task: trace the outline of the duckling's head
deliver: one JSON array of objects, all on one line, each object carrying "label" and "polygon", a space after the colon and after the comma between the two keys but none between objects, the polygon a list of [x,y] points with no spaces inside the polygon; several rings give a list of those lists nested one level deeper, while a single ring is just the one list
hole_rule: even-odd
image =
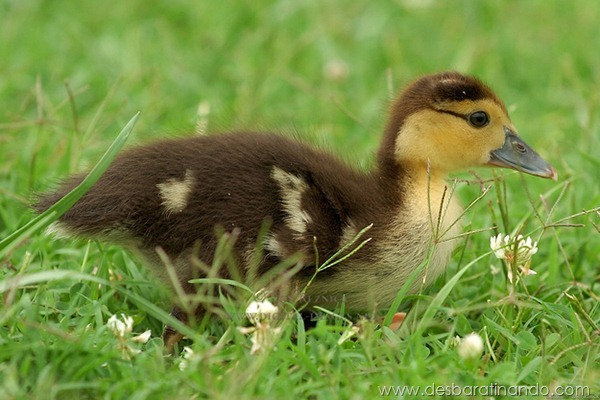
[{"label": "duckling's head", "polygon": [[395,169],[399,166],[403,169],[428,168],[432,174],[443,175],[456,171],[478,166],[490,165],[516,169],[526,173],[547,178],[556,179],[556,171],[518,136],[504,104],[493,92],[490,88],[477,79],[454,72],[445,72],[420,78],[408,86],[392,106],[383,142],[379,154],[379,162],[382,169]]}]

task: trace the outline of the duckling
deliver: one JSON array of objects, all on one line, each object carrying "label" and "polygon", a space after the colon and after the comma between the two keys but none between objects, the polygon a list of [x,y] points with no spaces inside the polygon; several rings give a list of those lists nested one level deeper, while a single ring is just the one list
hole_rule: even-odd
[{"label": "duckling", "polygon": [[[197,288],[188,281],[203,274],[197,267],[197,259],[211,266],[219,238],[218,232],[235,232],[234,257],[242,272],[247,272],[266,220],[271,228],[262,240],[263,252],[257,274],[265,274],[285,259],[297,256],[299,271],[291,278],[297,288],[305,288],[308,305],[330,307],[344,301],[346,311],[363,312],[377,308],[389,308],[398,292],[413,271],[426,261],[420,277],[409,288],[415,293],[425,283],[431,283],[442,273],[458,240],[462,210],[456,199],[448,193],[448,174],[480,165],[510,168],[539,177],[557,179],[556,171],[518,136],[502,101],[478,79],[455,72],[445,72],[422,77],[409,84],[392,104],[374,169],[368,173],[359,171],[326,152],[273,133],[241,132],[163,140],[127,150],[120,155],[91,189],[51,227],[50,231],[61,235],[101,239],[123,245],[141,255],[159,277],[168,280],[165,267],[156,251],[162,249],[174,266],[183,289],[192,294]],[[353,241],[366,226],[370,240],[343,261],[313,276],[319,260],[326,260]],[[57,190],[40,198],[35,209],[43,212],[81,182],[84,174],[72,178]],[[229,276],[228,268],[222,267],[222,276]]]}]

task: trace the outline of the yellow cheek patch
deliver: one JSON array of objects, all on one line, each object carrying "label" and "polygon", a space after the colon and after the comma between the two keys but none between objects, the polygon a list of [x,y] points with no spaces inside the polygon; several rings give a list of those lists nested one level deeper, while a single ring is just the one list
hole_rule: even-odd
[{"label": "yellow cheek patch", "polygon": [[[448,103],[438,111],[430,109],[425,109],[414,113],[407,117],[395,142],[395,153],[398,161],[407,165],[429,165],[438,172],[445,173],[486,164],[492,151],[502,146],[505,137],[504,126],[511,126],[507,115],[503,113],[502,107],[492,100],[487,99],[476,101],[465,101]],[[490,123],[480,128],[472,126],[466,119],[459,117],[479,110],[484,111],[490,116]]]},{"label": "yellow cheek patch", "polygon": [[458,160],[464,158],[465,145],[474,140],[465,121],[457,117],[432,110],[425,109],[409,116],[396,140],[395,150],[398,160],[409,164],[428,164],[444,170],[451,170]]}]

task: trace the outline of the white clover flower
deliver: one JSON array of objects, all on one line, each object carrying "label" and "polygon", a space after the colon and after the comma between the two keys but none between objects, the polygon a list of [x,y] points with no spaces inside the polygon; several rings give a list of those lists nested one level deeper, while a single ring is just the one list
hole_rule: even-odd
[{"label": "white clover flower", "polygon": [[106,326],[118,339],[117,347],[122,354],[123,359],[130,360],[142,351],[136,343],[146,343],[150,338],[152,331],[148,330],[141,334],[131,337],[133,326],[133,318],[122,313],[120,319],[116,314],[111,316],[107,322]]},{"label": "white clover flower", "polygon": [[503,239],[503,234],[501,233],[494,237],[494,236],[490,238],[490,247],[494,252],[495,256],[499,259],[506,259],[507,248],[510,244],[510,236],[506,235]]},{"label": "white clover flower", "polygon": [[522,266],[519,267],[520,270],[525,276],[530,275],[536,275],[537,273],[536,271],[529,269],[531,268],[526,268]]},{"label": "white clover flower", "polygon": [[183,350],[183,354],[179,364],[179,368],[182,372],[183,371],[188,368],[189,365],[195,356],[195,354],[191,348],[187,346],[185,346]]},{"label": "white clover flower", "polygon": [[530,237],[525,238],[521,235],[512,238],[508,235],[499,234],[490,238],[490,246],[495,255],[498,259],[505,260],[509,267],[507,271],[507,277],[512,284],[513,279],[511,266],[513,266],[526,276],[536,274],[536,272],[530,269],[531,261],[531,257],[538,252],[537,241],[533,241]]},{"label": "white clover flower", "polygon": [[148,330],[144,332],[143,333],[133,337],[131,340],[135,342],[142,343],[147,343],[151,336],[151,330]]},{"label": "white clover flower", "polygon": [[472,332],[474,333],[469,334],[462,338],[458,347],[458,353],[461,358],[465,360],[472,359],[476,359],[482,356],[484,348],[483,340],[479,334]]},{"label": "white clover flower", "polygon": [[517,249],[518,253],[518,260],[529,261],[532,255],[536,254],[538,250],[537,245],[537,241],[532,243],[532,239],[528,236],[526,240],[523,240],[523,236],[520,235],[517,237],[518,243]]},{"label": "white clover flower", "polygon": [[127,334],[131,333],[133,326],[133,318],[121,313],[122,320],[119,320],[116,314],[111,316],[107,322],[107,326],[115,335],[119,337],[123,337]]},{"label": "white clover flower", "polygon": [[277,336],[282,332],[282,327],[272,328],[268,326],[262,326],[254,329],[251,339],[252,346],[250,352],[252,354],[256,354],[262,351],[265,351],[271,347],[275,340]]},{"label": "white clover flower", "polygon": [[246,310],[246,315],[248,319],[253,325],[258,326],[266,321],[268,325],[268,321],[273,319],[278,312],[278,308],[274,305],[268,300],[261,301],[252,301],[248,306]]},{"label": "white clover flower", "polygon": [[[250,353],[255,354],[259,352],[268,350],[270,348],[281,331],[281,327],[274,327],[270,325],[276,318],[279,311],[278,307],[272,304],[269,300],[262,300],[258,301],[252,301],[246,309],[246,315],[248,319],[254,326],[252,327],[239,327],[238,330],[244,334],[252,334],[251,339],[252,346]],[[256,294],[263,294],[260,291]]]}]

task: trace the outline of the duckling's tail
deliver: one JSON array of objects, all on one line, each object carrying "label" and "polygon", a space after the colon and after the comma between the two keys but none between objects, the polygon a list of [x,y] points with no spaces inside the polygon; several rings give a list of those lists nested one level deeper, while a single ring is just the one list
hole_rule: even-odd
[{"label": "duckling's tail", "polygon": [[[66,212],[56,221],[49,226],[46,233],[58,237],[79,237],[92,238],[101,235],[111,228],[108,219],[115,220],[106,214],[106,208],[96,207],[85,199],[85,194],[73,207]],[[38,194],[34,195],[34,199],[32,207],[35,212],[40,214],[46,211],[60,200],[81,183],[85,177],[84,173],[73,177],[62,183],[56,190],[46,193]]]},{"label": "duckling's tail", "polygon": [[36,213],[40,214],[46,211],[57,202],[67,194],[74,188],[81,183],[85,176],[83,175],[81,176],[75,176],[61,183],[59,187],[53,191],[44,193],[35,193],[34,195],[32,207]]}]

